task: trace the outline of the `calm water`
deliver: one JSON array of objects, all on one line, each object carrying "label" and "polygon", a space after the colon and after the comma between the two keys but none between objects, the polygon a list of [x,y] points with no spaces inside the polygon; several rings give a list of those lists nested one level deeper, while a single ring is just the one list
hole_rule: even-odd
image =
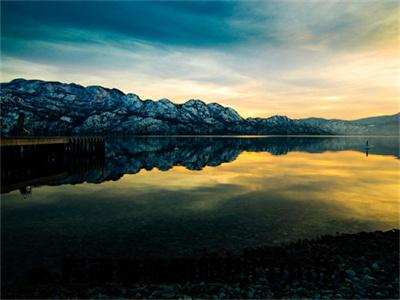
[{"label": "calm water", "polygon": [[[392,138],[353,137],[233,138],[159,138],[107,139],[105,155],[99,158],[76,157],[66,162],[54,157],[47,175],[34,175],[46,166],[34,166],[27,170],[31,177],[2,187],[1,209],[2,223],[2,267],[10,278],[38,266],[58,269],[64,257],[109,257],[118,258],[158,256],[174,257],[195,255],[206,249],[211,251],[223,249],[239,251],[247,247],[278,243],[325,234],[392,229],[399,227],[399,158],[398,139]],[[368,138],[369,149],[364,148]]]}]

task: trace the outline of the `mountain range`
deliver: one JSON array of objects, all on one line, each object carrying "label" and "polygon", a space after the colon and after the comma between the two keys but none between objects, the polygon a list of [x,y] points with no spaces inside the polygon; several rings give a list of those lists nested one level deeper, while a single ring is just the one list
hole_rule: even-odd
[{"label": "mountain range", "polygon": [[182,104],[176,104],[167,99],[161,99],[157,101],[140,99],[138,95],[130,93],[126,94],[117,89],[111,89],[98,86],[90,86],[86,87],[73,83],[69,84],[37,80],[16,79],[6,83],[0,83],[1,125],[1,136],[12,136],[22,132],[18,127],[23,127],[22,134],[31,135],[90,135],[95,134],[118,135],[184,135],[188,134],[201,135],[235,134],[246,135],[350,135],[398,135],[399,129],[400,112],[394,115],[374,117],[349,121],[345,120],[315,118],[297,119],[291,119],[285,116],[274,116],[267,118],[243,118],[232,108],[223,106],[217,103],[206,103],[200,100],[192,99]]}]

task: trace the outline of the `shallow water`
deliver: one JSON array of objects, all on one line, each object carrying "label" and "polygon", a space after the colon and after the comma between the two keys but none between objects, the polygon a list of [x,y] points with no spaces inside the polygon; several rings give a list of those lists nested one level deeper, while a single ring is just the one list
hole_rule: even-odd
[{"label": "shallow water", "polygon": [[[2,187],[1,209],[2,223],[2,266],[9,278],[16,274],[23,274],[31,268],[40,266],[58,269],[65,257],[102,257],[123,258],[192,256],[205,251],[218,251],[222,249],[238,252],[247,247],[275,244],[326,234],[392,229],[399,227],[399,159],[398,138],[350,137],[234,137],[199,137],[171,138],[163,137],[131,138],[107,139],[104,157],[88,162],[88,158],[75,158],[74,168],[60,169],[54,168],[54,175],[32,179],[33,185],[27,188],[21,183]],[[369,140],[369,148],[364,146]]]}]

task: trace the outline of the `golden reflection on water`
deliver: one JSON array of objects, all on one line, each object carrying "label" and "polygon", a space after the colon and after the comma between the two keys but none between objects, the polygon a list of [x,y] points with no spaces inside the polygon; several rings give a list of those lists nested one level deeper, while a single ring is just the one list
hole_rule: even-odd
[{"label": "golden reflection on water", "polygon": [[142,170],[136,174],[127,174],[115,181],[106,181],[99,184],[89,183],[34,187],[31,196],[23,199],[18,190],[2,195],[2,230],[4,234],[7,255],[23,268],[26,262],[39,260],[43,257],[59,257],[69,253],[77,253],[82,256],[145,257],[192,255],[205,248],[218,251],[222,247],[231,251],[239,251],[247,247],[269,245],[338,232],[350,232],[385,230],[399,227],[400,186],[399,175],[400,160],[390,155],[370,155],[366,157],[365,153],[353,151],[337,151],[320,153],[292,152],[282,155],[274,155],[267,152],[243,152],[234,160],[215,167],[209,166],[197,171],[189,170],[182,166],[177,166],[165,171],[154,169],[150,171]]},{"label": "golden reflection on water", "polygon": [[[150,171],[141,170],[140,174],[126,175],[118,182],[120,187],[126,186],[130,189],[145,189],[154,188],[175,191],[205,190],[203,194],[203,202],[188,203],[187,208],[198,210],[210,209],[216,209],[232,197],[241,195],[245,196],[254,193],[263,193],[267,196],[273,195],[286,200],[325,204],[340,218],[347,218],[371,221],[378,221],[397,228],[399,224],[400,185],[399,174],[399,160],[391,156],[371,155],[366,157],[364,153],[353,151],[313,153],[291,152],[285,155],[278,156],[267,153],[244,152],[233,162],[223,164],[217,167],[206,167],[200,171],[187,170],[185,167],[179,166],[165,172],[154,169]],[[213,189],[218,186],[230,186],[239,188],[226,189],[223,193],[216,195]]]}]

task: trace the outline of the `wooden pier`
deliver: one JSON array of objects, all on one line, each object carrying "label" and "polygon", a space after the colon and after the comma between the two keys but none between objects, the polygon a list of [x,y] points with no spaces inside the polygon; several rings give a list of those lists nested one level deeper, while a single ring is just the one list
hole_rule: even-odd
[{"label": "wooden pier", "polygon": [[103,141],[103,137],[73,136],[75,137],[9,137],[0,139],[0,147],[21,146],[47,145],[56,144],[80,144],[84,145],[90,143],[96,142]]},{"label": "wooden pier", "polygon": [[72,137],[27,137],[5,138],[1,138],[1,193],[8,192],[18,188],[22,188],[26,186],[34,186],[43,184],[56,178],[64,177],[89,170],[103,168],[104,164],[105,150],[105,142],[103,137],[81,136],[76,136]]}]

